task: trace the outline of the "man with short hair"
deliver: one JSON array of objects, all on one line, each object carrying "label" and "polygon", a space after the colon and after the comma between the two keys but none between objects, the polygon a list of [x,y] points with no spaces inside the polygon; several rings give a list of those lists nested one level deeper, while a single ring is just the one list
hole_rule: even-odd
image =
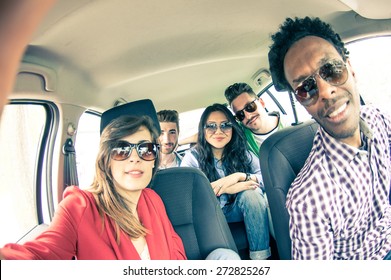
[{"label": "man with short hair", "polygon": [[234,83],[225,90],[225,96],[237,120],[242,126],[244,130],[250,150],[256,155],[259,156],[259,149],[264,140],[273,133],[278,130],[289,125],[289,123],[287,119],[280,116],[279,112],[267,112],[266,109],[265,102],[259,97],[257,95],[249,85],[245,83]]},{"label": "man with short hair", "polygon": [[160,110],[157,114],[161,129],[161,133],[159,139],[160,148],[159,151],[160,160],[159,169],[164,169],[172,167],[179,167],[182,160],[182,157],[175,151],[178,145],[179,129],[179,119],[178,112],[174,110]]},{"label": "man with short hair", "polygon": [[391,259],[391,206],[389,201],[391,181],[391,117],[370,106],[360,106],[360,97],[357,87],[356,76],[348,56],[349,54],[338,34],[333,31],[330,25],[317,18],[306,17],[293,19],[287,18],[276,34],[272,35],[273,42],[269,54],[270,69],[276,89],[283,91],[291,91],[308,112],[319,123],[319,128],[315,136],[311,152],[303,167],[289,189],[287,196],[286,206],[290,216],[290,234],[292,242],[292,259]]}]

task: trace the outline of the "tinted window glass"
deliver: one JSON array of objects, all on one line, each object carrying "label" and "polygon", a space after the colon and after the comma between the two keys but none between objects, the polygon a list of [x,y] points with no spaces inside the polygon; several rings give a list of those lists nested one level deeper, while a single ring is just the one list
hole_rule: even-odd
[{"label": "tinted window glass", "polygon": [[0,174],[3,184],[0,184],[0,218],[3,230],[0,236],[0,246],[9,242],[15,242],[31,229],[38,224],[36,201],[35,194],[37,160],[41,141],[41,136],[45,126],[47,116],[45,108],[41,105],[12,104],[6,106],[1,120],[0,131],[0,144],[1,163]]},{"label": "tinted window glass", "polygon": [[[264,100],[266,109],[270,112],[273,111],[277,111],[283,114],[276,102],[272,99],[274,98],[284,110],[286,114],[286,118],[290,121],[291,124],[295,122],[294,114],[289,94],[288,92],[277,92],[273,85],[266,91],[262,93],[261,98]],[[311,117],[307,112],[303,106],[292,96],[299,123],[310,119]]]},{"label": "tinted window glass", "polygon": [[381,109],[391,113],[391,77],[389,73],[389,68],[391,64],[391,57],[390,53],[391,45],[391,36],[386,37],[375,37],[352,42],[347,45],[347,47],[350,52],[351,63],[356,75],[359,90],[366,104],[373,104]]},{"label": "tinted window glass", "polygon": [[75,144],[77,169],[80,188],[85,188],[91,185],[92,181],[94,177],[95,167],[95,163],[99,147],[100,133],[100,116],[92,113],[86,112],[81,117],[79,121]]}]

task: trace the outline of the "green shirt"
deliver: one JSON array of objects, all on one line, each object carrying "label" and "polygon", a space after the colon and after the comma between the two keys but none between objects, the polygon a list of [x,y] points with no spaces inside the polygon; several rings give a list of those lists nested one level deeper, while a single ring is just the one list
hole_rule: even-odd
[{"label": "green shirt", "polygon": [[[257,141],[255,135],[258,135],[248,128],[246,127],[241,123],[240,124],[244,131],[245,136],[247,140],[249,150],[253,152],[258,158],[259,156],[259,152],[260,146]],[[277,128],[274,129],[268,133],[267,133],[261,136],[266,138],[265,139],[273,133],[287,126],[287,124],[282,121],[279,112],[272,112],[268,114],[270,115],[274,115],[278,117],[278,123]]]}]

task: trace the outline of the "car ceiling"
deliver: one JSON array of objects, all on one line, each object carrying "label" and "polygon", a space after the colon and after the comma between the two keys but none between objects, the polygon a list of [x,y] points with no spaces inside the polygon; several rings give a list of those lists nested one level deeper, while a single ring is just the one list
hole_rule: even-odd
[{"label": "car ceiling", "polygon": [[141,0],[57,0],[56,4],[47,16],[36,33],[26,53],[24,61],[50,68],[56,73],[57,84],[55,92],[47,94],[47,98],[102,111],[112,107],[115,101],[121,98],[127,101],[148,98],[152,99],[157,109],[176,109],[181,112],[206,106],[215,102],[225,103],[223,89],[235,82],[247,82],[257,90],[263,88],[253,82],[254,75],[261,69],[268,68],[267,54],[270,43],[270,34],[274,32],[287,16],[317,16],[331,23],[343,38],[353,38],[362,32],[371,33],[367,26],[373,26],[373,21],[365,17],[376,18],[376,32],[383,29],[390,34],[390,12],[388,0],[365,1],[361,0],[275,0],[271,1],[253,0],[236,1],[232,0],[171,0],[163,1]]}]

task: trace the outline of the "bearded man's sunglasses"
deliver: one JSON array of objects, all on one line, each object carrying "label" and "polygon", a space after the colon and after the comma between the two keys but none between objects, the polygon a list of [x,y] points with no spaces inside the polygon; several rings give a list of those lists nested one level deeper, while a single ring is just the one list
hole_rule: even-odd
[{"label": "bearded man's sunglasses", "polygon": [[316,79],[316,76],[318,76],[331,85],[336,86],[342,85],[347,81],[348,77],[348,71],[346,65],[343,61],[339,60],[330,60],[317,69],[313,74],[309,76],[303,81],[299,84],[293,92],[297,100],[304,106],[309,106],[315,104],[318,98],[319,94],[319,90]]},{"label": "bearded man's sunglasses", "polygon": [[245,115],[244,111],[251,113],[257,110],[257,104],[255,103],[257,99],[256,99],[251,102],[245,105],[245,107],[243,109],[236,112],[235,117],[239,122],[243,121],[245,117]]}]

